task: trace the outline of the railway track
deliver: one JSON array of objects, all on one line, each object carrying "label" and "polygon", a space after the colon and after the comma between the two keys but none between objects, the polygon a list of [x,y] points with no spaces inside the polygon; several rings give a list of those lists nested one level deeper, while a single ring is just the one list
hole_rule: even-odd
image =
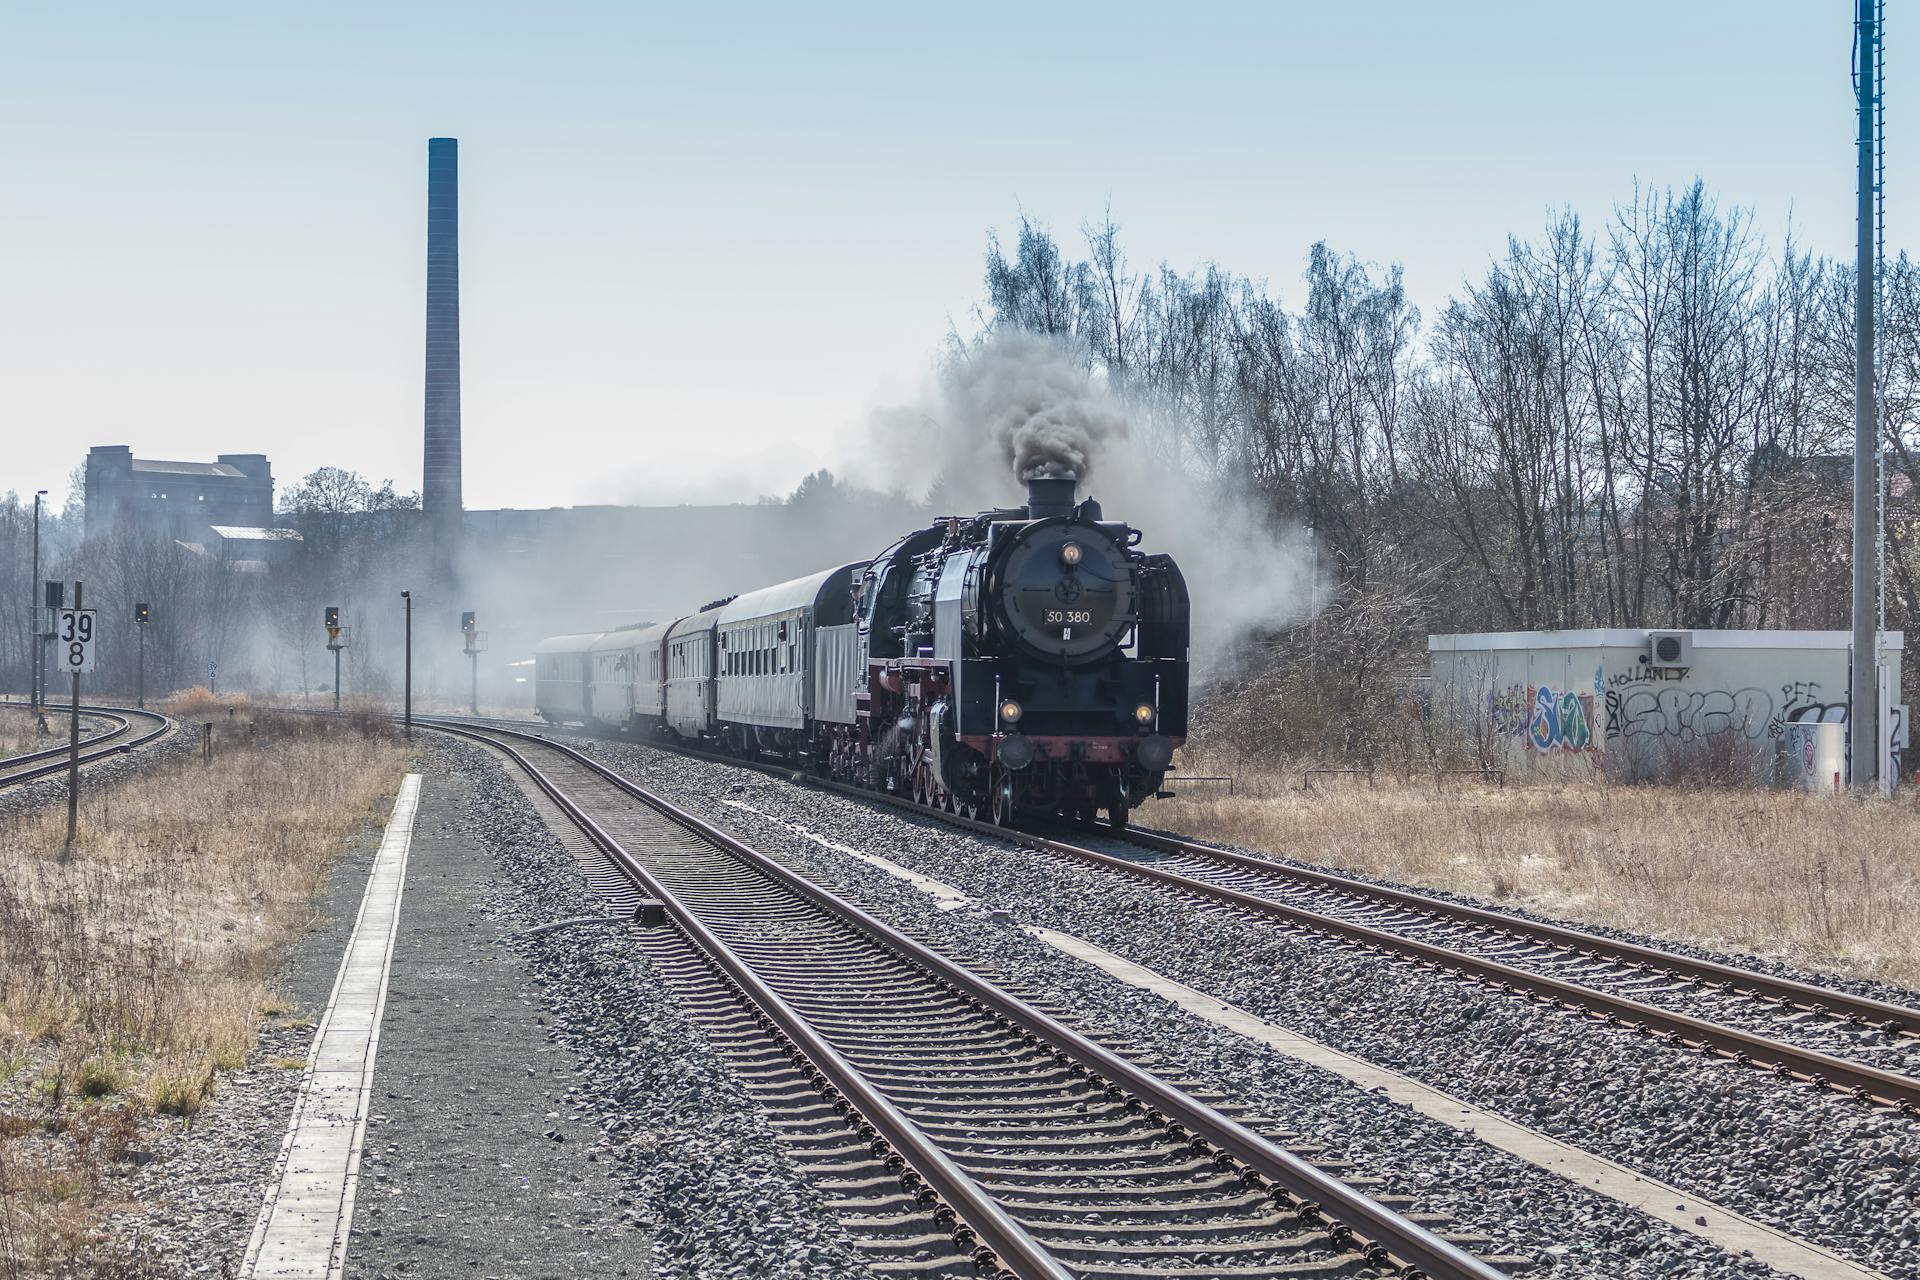
[{"label": "railway track", "polygon": [[1006,1278],[1388,1274],[1437,1280],[1492,1280],[1503,1273],[1403,1213],[1286,1149],[1216,1105],[1067,1025],[1056,1013],[923,945],[565,744],[512,729],[416,717],[417,725],[483,742],[511,758],[605,860],[596,879],[643,922],[662,917],[674,928],[642,931],[664,981],[678,985],[759,1087],[782,1099],[780,1123],[885,1274],[948,1274],[958,1261]]},{"label": "railway track", "polygon": [[[1075,841],[1008,829],[882,796],[877,798],[964,828],[1155,884],[1213,908],[1238,911],[1535,1001],[1573,1011],[1659,1042],[1706,1053],[1789,1080],[1838,1092],[1859,1102],[1920,1116],[1920,1080],[1902,1069],[1920,1046],[1920,1011],[1495,912],[1137,829],[1118,832],[1097,824]],[[1088,838],[1117,843],[1129,852],[1113,853],[1083,842]]]},{"label": "railway track", "polygon": [[[161,713],[133,708],[82,704],[81,713],[109,722],[106,729],[81,739],[80,763],[85,764],[137,749],[166,733],[173,722]],[[70,766],[70,743],[62,738],[57,746],[0,759],[0,787],[61,774]]]},{"label": "railway track", "polygon": [[[1655,1041],[1717,1057],[1811,1087],[1831,1090],[1868,1105],[1920,1116],[1920,1010],[1403,890],[1137,828],[1117,832],[1101,823],[1073,831],[1073,840],[1005,827],[846,784],[810,777],[805,785],[889,805],[974,832],[1155,884],[1214,909],[1242,912],[1531,1000],[1574,1011]],[[656,743],[649,745],[789,779],[792,768]]]},{"label": "railway track", "polygon": [[[1132,849],[1125,859],[1174,877],[1183,889],[1195,883],[1309,910],[1317,914],[1531,974],[1520,980],[1498,970],[1488,976],[1517,983],[1525,993],[1560,999],[1569,987],[1586,988],[1683,1014],[1694,1004],[1703,1020],[1751,1031],[1768,1023],[1791,1023],[1799,1047],[1885,1073],[1844,1082],[1816,1059],[1783,1062],[1790,1069],[1803,1065],[1841,1091],[1865,1090],[1870,1098],[1914,1114],[1920,1101],[1920,1082],[1910,1075],[1920,1057],[1920,1010],[1562,926],[1213,846],[1160,832],[1095,828],[1095,838]],[[1710,1045],[1736,1055],[1753,1047],[1730,1037]],[[1598,1001],[1595,1013],[1637,1016],[1633,1009]],[[1674,1025],[1674,1032],[1706,1034],[1707,1028]]]}]

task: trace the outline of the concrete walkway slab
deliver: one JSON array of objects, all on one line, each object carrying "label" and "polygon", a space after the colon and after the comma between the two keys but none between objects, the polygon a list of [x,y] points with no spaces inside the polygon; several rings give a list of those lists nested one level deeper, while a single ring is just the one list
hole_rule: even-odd
[{"label": "concrete walkway slab", "polygon": [[296,1106],[245,1257],[242,1277],[282,1280],[341,1280],[353,1214],[360,1158],[415,815],[418,809],[421,775],[408,774],[396,799],[328,1004],[319,1021]]}]

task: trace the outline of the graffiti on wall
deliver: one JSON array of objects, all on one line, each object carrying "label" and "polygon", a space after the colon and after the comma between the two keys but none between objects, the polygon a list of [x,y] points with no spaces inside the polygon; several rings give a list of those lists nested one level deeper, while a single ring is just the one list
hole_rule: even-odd
[{"label": "graffiti on wall", "polygon": [[1519,737],[1528,751],[1577,753],[1596,752],[1602,743],[1596,713],[1602,693],[1601,671],[1596,667],[1592,691],[1557,689],[1550,685],[1516,684],[1490,694],[1489,715],[1495,734]]},{"label": "graffiti on wall", "polygon": [[[1828,700],[1819,681],[1795,681],[1780,685],[1778,691],[1752,686],[1736,690],[1634,687],[1610,690],[1605,694],[1607,739],[1670,738],[1687,744],[1734,730],[1750,741],[1781,739],[1787,724],[1817,722],[1846,724],[1849,705],[1842,694],[1840,700]],[[1902,757],[1905,735],[1903,707],[1895,706],[1886,728],[1897,766]]]},{"label": "graffiti on wall", "polygon": [[1606,695],[1608,738],[1665,737],[1688,743],[1733,730],[1752,740],[1779,734],[1772,695],[1764,689],[1749,687],[1737,690],[1677,688],[1636,688],[1627,692],[1611,691]]},{"label": "graffiti on wall", "polygon": [[[1487,694],[1488,721],[1494,740],[1505,739],[1531,755],[1567,754],[1590,758],[1595,764],[1607,745],[1689,747],[1731,736],[1762,748],[1766,759],[1789,724],[1805,722],[1847,723],[1845,690],[1825,687],[1818,680],[1798,680],[1771,687],[1705,688],[1641,670],[1608,674],[1596,667],[1591,690],[1518,682]],[[1905,762],[1905,707],[1894,706],[1886,729],[1897,769]]]}]

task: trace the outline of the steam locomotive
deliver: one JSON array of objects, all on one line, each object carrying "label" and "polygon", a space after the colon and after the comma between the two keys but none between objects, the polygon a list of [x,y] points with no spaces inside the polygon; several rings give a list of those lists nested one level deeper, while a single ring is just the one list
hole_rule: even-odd
[{"label": "steam locomotive", "polygon": [[1034,815],[1086,820],[1103,810],[1112,825],[1124,828],[1132,807],[1158,790],[1187,730],[1190,605],[1185,581],[1171,556],[1140,552],[1141,531],[1105,519],[1097,501],[1076,501],[1073,476],[1032,475],[1026,506],[946,519],[907,535],[873,558],[715,602],[674,622],[544,640],[535,650],[536,702],[543,719],[643,738],[671,735],[746,757],[779,759],[819,775],[911,797],[926,805],[1007,825]]}]

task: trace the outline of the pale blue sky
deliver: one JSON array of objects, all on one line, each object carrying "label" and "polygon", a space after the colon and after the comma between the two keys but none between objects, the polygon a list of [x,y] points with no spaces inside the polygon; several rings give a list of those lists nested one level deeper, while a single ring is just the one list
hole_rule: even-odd
[{"label": "pale blue sky", "polygon": [[[461,138],[466,495],[470,506],[696,499],[786,491],[808,468],[844,457],[870,408],[913,389],[949,322],[977,301],[985,232],[1027,211],[1069,239],[1110,201],[1135,263],[1216,261],[1270,281],[1292,302],[1308,244],[1322,237],[1369,260],[1404,262],[1410,293],[1427,312],[1563,202],[1598,223],[1639,177],[1664,186],[1702,175],[1723,199],[1752,206],[1775,244],[1791,212],[1803,244],[1846,255],[1854,232],[1848,2],[1701,0],[1574,5],[1378,0],[1365,4],[868,4],[676,6],[631,3],[292,5],[10,5],[0,12],[0,487],[56,491],[91,443],[129,443],[140,456],[208,458],[221,451],[267,451],[283,484],[326,462],[419,486],[426,138]],[[1899,13],[1891,31],[1890,243],[1909,225]]]}]

